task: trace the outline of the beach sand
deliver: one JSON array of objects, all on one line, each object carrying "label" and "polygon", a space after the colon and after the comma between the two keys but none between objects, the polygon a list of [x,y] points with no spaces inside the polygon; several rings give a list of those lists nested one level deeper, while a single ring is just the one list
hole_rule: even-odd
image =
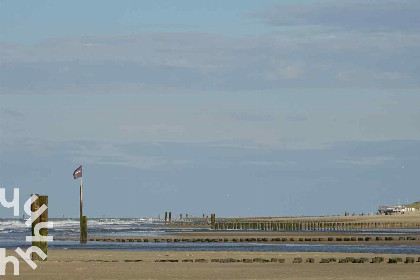
[{"label": "beach sand", "polygon": [[[340,280],[345,279],[362,280],[367,279],[388,280],[408,279],[412,280],[420,279],[420,263],[408,264],[401,263],[395,264],[382,263],[378,264],[364,263],[359,264],[351,263],[319,263],[321,258],[330,258],[363,257],[370,258],[375,256],[390,257],[398,257],[398,255],[353,254],[333,253],[284,253],[262,252],[176,252],[172,251],[152,252],[103,251],[95,250],[49,250],[47,262],[37,262],[38,268],[33,270],[21,260],[20,276],[17,278],[12,275],[12,264],[7,265],[9,275],[4,279],[125,279],[246,279],[305,279],[318,280],[335,279]],[[251,259],[256,258],[284,258],[286,263],[214,263],[209,261],[215,258]],[[155,260],[184,260],[187,260],[206,259],[208,263],[188,262],[171,263],[167,262],[155,262]],[[306,258],[315,258],[315,263],[293,263],[293,259],[300,256],[305,262]],[[404,259],[409,255],[399,255]],[[13,254],[9,250],[8,255]],[[413,256],[417,260],[419,256]]]}]

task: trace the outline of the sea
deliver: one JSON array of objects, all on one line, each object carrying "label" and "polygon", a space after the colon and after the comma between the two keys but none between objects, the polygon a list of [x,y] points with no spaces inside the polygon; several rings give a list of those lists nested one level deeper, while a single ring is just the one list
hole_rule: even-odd
[{"label": "sea", "polygon": [[[420,254],[420,246],[406,245],[361,245],[295,244],[233,243],[180,243],[128,242],[100,242],[90,241],[86,244],[81,244],[77,241],[65,241],[55,240],[48,244],[49,249],[65,249],[70,250],[74,249],[105,250],[146,251],[239,251],[262,252],[330,252],[353,253],[400,254]],[[88,220],[88,236],[97,237],[140,237],[155,236],[169,237],[184,232],[211,232],[211,229],[203,228],[185,228],[167,227],[163,223],[148,219],[120,218],[99,218]],[[31,243],[26,241],[26,236],[31,236],[31,229],[26,226],[24,220],[10,219],[0,219],[0,248],[13,249],[19,247],[23,249],[30,247]],[[57,238],[71,237],[78,238],[79,234],[79,219],[50,219],[53,223],[53,228],[48,230],[48,235]],[[362,233],[371,233],[387,235],[398,234],[413,234],[420,235],[420,229],[397,229],[393,230],[367,230]]]}]

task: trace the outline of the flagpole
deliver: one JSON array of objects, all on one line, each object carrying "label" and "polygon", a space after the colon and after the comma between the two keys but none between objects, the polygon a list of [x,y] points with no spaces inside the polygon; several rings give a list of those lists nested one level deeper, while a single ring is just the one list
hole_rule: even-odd
[{"label": "flagpole", "polygon": [[82,178],[84,177],[79,177],[81,178],[80,183],[80,220],[82,219],[83,213],[83,185]]}]

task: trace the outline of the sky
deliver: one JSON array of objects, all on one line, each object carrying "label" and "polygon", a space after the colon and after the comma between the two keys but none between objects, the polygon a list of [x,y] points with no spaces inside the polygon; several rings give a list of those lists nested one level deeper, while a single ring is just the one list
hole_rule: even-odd
[{"label": "sky", "polygon": [[[420,2],[415,0],[288,1],[25,1],[0,0],[0,188],[6,188],[6,199],[12,200],[13,187],[20,188],[21,214],[24,202],[32,192],[49,195],[49,216],[54,217],[77,217],[79,209],[79,181],[72,178],[73,170],[83,163],[84,211],[88,217],[151,217],[169,211],[197,216],[214,213],[218,216],[307,216],[352,213],[374,213],[379,205],[407,203],[420,200],[419,174],[420,164]],[[0,217],[12,217],[13,210],[0,207]]]}]

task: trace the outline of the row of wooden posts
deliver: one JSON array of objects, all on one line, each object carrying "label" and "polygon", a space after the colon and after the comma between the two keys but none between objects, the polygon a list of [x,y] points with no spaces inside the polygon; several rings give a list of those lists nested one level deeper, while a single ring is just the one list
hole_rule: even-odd
[{"label": "row of wooden posts", "polygon": [[165,224],[169,223],[170,225],[172,222],[172,212],[169,212],[169,221],[168,218],[168,212],[165,212],[165,216],[164,218]]},{"label": "row of wooden posts", "polygon": [[274,230],[272,231],[281,230],[288,230],[292,231],[297,230],[351,230],[370,229],[374,229],[413,228],[420,228],[420,222],[334,222],[312,221],[246,221],[216,220],[212,213],[211,228],[217,230],[235,229],[242,230]]},{"label": "row of wooden posts", "polygon": [[[262,220],[249,220],[221,218],[217,219],[215,214],[210,214],[210,224],[212,229],[219,230],[235,229],[242,230],[270,230],[274,231],[279,230],[291,231],[298,230],[352,230],[375,229],[384,229],[403,228],[407,229],[414,228],[420,228],[420,222],[342,222],[303,220],[299,221],[281,220],[272,221]],[[207,219],[182,219],[182,216],[180,215],[181,220],[176,223],[195,222],[193,221],[209,223]],[[169,223],[172,223],[171,212],[169,212]],[[167,223],[167,212],[165,212],[165,223]]]},{"label": "row of wooden posts", "polygon": [[[420,222],[344,222],[310,221],[293,221],[287,220],[267,221],[265,220],[217,219],[215,214],[210,214],[210,224],[212,229],[219,230],[235,229],[242,230],[273,230],[271,231],[282,230],[290,231],[299,230],[352,230],[375,229],[410,228],[420,228]],[[198,221],[200,219],[187,219],[182,220],[182,213],[180,216],[181,223],[186,222]],[[169,211],[169,225],[172,223],[172,213]],[[168,212],[165,212],[165,225],[168,221],[167,216]],[[206,218],[201,221],[208,222]]]},{"label": "row of wooden posts", "polygon": [[[179,219],[177,220],[175,219],[174,221],[172,218],[172,212],[165,212],[164,217],[164,223],[166,224],[170,224],[174,223],[179,224],[189,224],[198,222],[203,223],[207,223],[208,221],[208,216],[204,216],[206,215],[204,213],[202,217],[203,218],[191,217],[187,214],[186,213],[184,217],[183,214],[179,214]],[[213,215],[214,215],[215,218],[215,214],[210,214]],[[160,220],[160,216],[159,214],[159,218]]]}]

